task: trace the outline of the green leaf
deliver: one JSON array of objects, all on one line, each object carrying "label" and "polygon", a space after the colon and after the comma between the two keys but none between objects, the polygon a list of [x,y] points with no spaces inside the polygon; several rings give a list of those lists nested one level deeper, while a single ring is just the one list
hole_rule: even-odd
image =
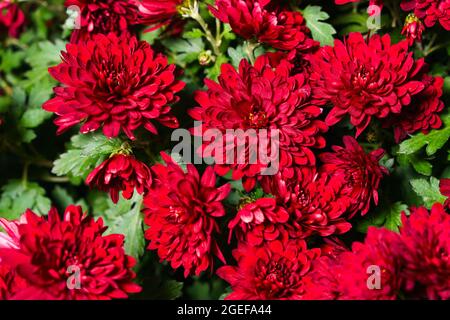
[{"label": "green leaf", "polygon": [[55,201],[60,207],[60,208],[64,209],[70,205],[78,205],[82,207],[84,212],[88,211],[88,206],[85,200],[84,199],[78,200],[80,201],[75,201],[74,197],[64,188],[60,187],[62,186],[57,185],[52,191],[52,196],[55,200]]},{"label": "green leaf", "polygon": [[216,81],[221,72],[221,68],[222,64],[227,63],[229,62],[227,57],[223,55],[222,55],[218,57],[217,58],[213,66],[207,69],[205,69],[205,73],[208,78],[213,80]]},{"label": "green leaf", "polygon": [[113,139],[109,139],[102,134],[96,133],[90,134],[79,134],[72,137],[68,150],[64,153],[54,162],[53,173],[59,176],[68,175],[74,177],[80,177],[84,179],[95,167],[101,164],[101,162],[112,154],[118,151],[122,146],[122,140],[118,138]]},{"label": "green leaf", "polygon": [[370,214],[357,224],[356,228],[359,232],[366,233],[368,228],[371,226],[380,227],[384,227],[390,230],[394,231],[398,231],[398,229],[401,224],[401,217],[402,211],[409,215],[408,206],[400,202],[396,202],[389,206],[390,207],[380,208],[372,214]]},{"label": "green leaf", "polygon": [[446,144],[450,137],[450,113],[440,116],[444,124],[442,129],[435,130],[431,130],[428,134],[419,133],[412,136],[407,140],[403,141],[400,146],[398,153],[403,154],[412,154],[418,151],[422,148],[426,146],[426,152],[429,156],[434,154]]},{"label": "green leaf", "polygon": [[199,29],[198,28],[194,28],[194,29],[185,33],[184,33],[183,37],[187,39],[194,39],[203,37],[204,33]]},{"label": "green leaf", "polygon": [[302,12],[304,19],[305,17],[307,27],[311,30],[311,32],[313,39],[319,41],[323,45],[333,45],[334,41],[333,35],[337,32],[336,31],[331,24],[320,22],[329,19],[328,13],[324,12],[320,6],[314,6],[308,5]]},{"label": "green leaf", "polygon": [[173,53],[173,57],[176,63],[183,65],[197,60],[200,53],[205,50],[205,45],[202,38],[195,38],[193,39],[168,39],[163,41],[163,44]]},{"label": "green leaf", "polygon": [[414,179],[410,181],[410,183],[414,191],[422,198],[424,206],[431,208],[433,204],[438,203],[444,203],[446,197],[442,195],[439,189],[439,180],[431,176],[429,180],[423,179]]},{"label": "green leaf", "polygon": [[424,159],[423,159],[416,154],[399,154],[398,153],[397,158],[400,164],[403,166],[410,164],[414,169],[414,170],[420,174],[424,175],[429,176],[432,174],[432,164],[428,161]]},{"label": "green leaf", "polygon": [[0,199],[0,216],[9,219],[16,219],[28,209],[32,209],[35,213],[43,215],[49,211],[52,202],[45,196],[45,190],[36,183],[32,182],[25,182],[18,180],[10,180],[2,189],[2,193]]},{"label": "green leaf", "polygon": [[236,68],[238,68],[240,63],[242,59],[246,58],[246,55],[242,46],[240,44],[239,46],[235,48],[229,47],[227,53],[228,51],[228,56],[229,56],[231,60],[231,64]]}]

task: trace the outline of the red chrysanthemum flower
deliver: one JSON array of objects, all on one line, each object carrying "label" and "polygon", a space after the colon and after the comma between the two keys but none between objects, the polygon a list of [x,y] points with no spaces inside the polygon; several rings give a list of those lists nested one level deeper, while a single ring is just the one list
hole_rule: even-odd
[{"label": "red chrysanthemum flower", "polygon": [[151,28],[147,31],[151,31],[174,22],[174,18],[178,16],[178,8],[183,2],[183,0],[135,0],[137,6],[139,11],[139,19],[140,23],[151,26]]},{"label": "red chrysanthemum flower", "polygon": [[108,137],[116,137],[122,129],[130,139],[135,139],[133,131],[142,126],[156,135],[157,131],[151,120],[155,120],[168,127],[173,128],[178,127],[178,121],[171,113],[170,104],[178,101],[176,93],[184,87],[184,83],[175,79],[175,65],[167,65],[167,58],[160,54],[156,55],[148,43],[124,36],[118,37],[112,33],[107,36],[103,35],[95,35],[93,39],[83,43],[67,45],[67,52],[62,52],[63,62],[59,65],[49,69],[50,74],[64,85],[54,89],[56,97],[46,102],[42,107],[48,111],[55,112],[59,117],[55,120],[59,134],[78,123],[83,123],[79,132],[85,133],[94,131],[103,126],[103,133]]},{"label": "red chrysanthemum flower", "polygon": [[119,36],[129,33],[130,25],[137,23],[137,8],[134,1],[126,0],[66,0],[65,6],[72,9],[75,8],[77,15],[75,28],[72,33],[70,41],[73,43],[88,41],[94,34],[107,34],[111,32]]},{"label": "red chrysanthemum flower", "polygon": [[250,245],[242,244],[237,249],[232,252],[237,262],[237,266],[225,266],[218,269],[217,274],[226,281],[230,283],[233,292],[224,299],[229,300],[297,300],[301,298],[304,293],[303,286],[303,278],[310,270],[312,261],[320,255],[320,249],[314,249],[308,250],[304,241],[296,241],[292,240],[288,242],[274,241],[268,243],[262,247],[254,247]]},{"label": "red chrysanthemum flower", "polygon": [[9,300],[13,299],[15,295],[19,293],[22,290],[26,289],[28,285],[24,279],[18,275],[16,271],[8,266],[4,264],[3,265],[0,260],[0,300]]},{"label": "red chrysanthemum flower", "polygon": [[412,208],[409,219],[403,212],[402,221],[402,226],[400,230],[403,246],[398,253],[403,260],[404,266],[402,270],[402,276],[405,281],[404,290],[408,296],[421,299],[439,299],[446,300],[450,299],[450,215],[446,212],[441,204],[435,204],[429,213],[426,208]]},{"label": "red chrysanthemum flower", "polygon": [[[242,60],[238,72],[229,64],[222,65],[222,72],[217,83],[210,80],[204,80],[209,90],[197,92],[196,99],[200,106],[189,111],[190,115],[196,120],[202,121],[202,133],[197,130],[195,134],[201,134],[208,130],[218,131],[223,135],[222,142],[234,142],[240,138],[227,132],[227,130],[255,131],[256,135],[250,135],[245,138],[251,139],[245,146],[245,150],[240,153],[239,149],[235,151],[233,161],[228,161],[228,144],[212,155],[216,161],[215,170],[220,175],[225,175],[231,170],[233,180],[243,179],[244,188],[248,191],[254,188],[257,178],[270,166],[269,161],[264,161],[259,153],[254,162],[249,160],[255,157],[251,152],[250,144],[266,147],[268,160],[274,160],[276,154],[270,153],[275,145],[279,151],[279,163],[278,167],[287,170],[294,166],[304,166],[313,168],[315,164],[315,157],[310,148],[321,148],[325,147],[325,141],[321,134],[327,130],[327,126],[318,118],[322,112],[320,108],[309,103],[310,88],[303,74],[290,75],[291,63],[283,62],[275,66],[271,64],[268,56],[261,56],[256,60],[254,68],[246,60]],[[270,139],[274,133],[279,133],[279,142]],[[203,148],[221,143],[216,140],[214,144],[206,142]],[[262,140],[260,133],[266,130],[266,139]]]},{"label": "red chrysanthemum flower", "polygon": [[350,121],[357,129],[356,136],[360,135],[369,124],[372,118],[385,118],[392,114],[399,114],[405,106],[410,105],[416,95],[426,88],[422,80],[424,59],[414,60],[412,52],[408,52],[408,44],[406,40],[393,45],[388,34],[382,36],[374,35],[367,42],[360,33],[351,33],[344,42],[335,39],[335,47],[327,46],[323,47],[310,59],[312,72],[310,81],[316,103],[331,103],[333,107],[327,117],[325,122],[330,126],[335,124],[348,114]]},{"label": "red chrysanthemum flower", "polygon": [[414,14],[421,19],[422,19],[427,27],[433,27],[438,21],[445,30],[450,30],[450,0],[403,0],[401,4],[402,9],[406,11],[414,11]]},{"label": "red chrysanthemum flower", "polygon": [[91,186],[94,186],[103,191],[110,193],[111,198],[114,203],[117,203],[119,199],[119,192],[122,191],[122,196],[126,199],[130,199],[133,195],[135,189],[139,194],[143,194],[148,189],[151,184],[152,180],[150,169],[143,163],[137,160],[134,156],[121,154],[116,154],[104,161],[90,173],[86,179],[86,183]]},{"label": "red chrysanthemum flower", "polygon": [[376,229],[371,227],[368,231],[367,237],[364,243],[357,242],[353,243],[352,251],[344,251],[335,257],[329,256],[320,257],[313,263],[312,270],[305,278],[305,299],[371,300],[389,300],[396,299],[400,291],[402,281],[400,275],[402,264],[395,252],[394,248],[399,241],[398,234],[385,229]]},{"label": "red chrysanthemum flower", "polygon": [[449,209],[450,209],[450,179],[448,178],[444,178],[440,180],[440,184],[439,187],[441,193],[447,198],[444,204],[445,207]]},{"label": "red chrysanthemum flower", "polygon": [[421,81],[425,85],[425,89],[421,93],[414,97],[414,99],[410,105],[404,108],[400,114],[391,116],[384,120],[383,121],[383,127],[394,127],[394,136],[397,143],[406,138],[410,134],[420,131],[426,134],[432,129],[438,129],[442,126],[442,122],[440,118],[439,114],[444,108],[444,104],[441,98],[443,91],[444,80],[440,77],[435,77],[424,75]]},{"label": "red chrysanthemum flower", "polygon": [[245,39],[249,40],[254,39],[262,43],[265,43],[277,49],[286,50],[296,49],[306,51],[318,46],[317,42],[311,39],[309,30],[306,26],[305,21],[300,12],[295,12],[286,10],[281,6],[277,5],[276,1],[266,0],[216,0],[215,7],[211,6],[209,7],[212,14],[223,22],[229,23],[233,31]]},{"label": "red chrysanthemum flower", "polygon": [[423,24],[419,18],[418,18],[413,14],[409,14],[406,19],[401,33],[403,34],[408,41],[408,43],[411,47],[415,42],[422,42],[422,34],[425,29],[424,25]]},{"label": "red chrysanthemum flower", "polygon": [[161,153],[167,165],[157,164],[152,167],[154,175],[153,185],[144,201],[146,207],[144,211],[145,217],[145,223],[149,226],[144,235],[150,242],[148,249],[156,249],[161,260],[168,260],[174,269],[183,267],[185,276],[192,274],[198,275],[209,267],[213,267],[213,255],[224,261],[223,256],[214,237],[215,233],[219,233],[219,227],[216,219],[225,215],[225,211],[221,201],[227,197],[230,191],[230,185],[226,184],[218,188],[216,186],[216,177],[212,167],[207,168],[201,178],[193,164],[188,164],[186,173],[168,155]]},{"label": "red chrysanthemum flower", "polygon": [[18,5],[14,3],[10,0],[4,0],[0,2],[0,35],[5,34],[11,37],[17,38],[20,34],[23,28],[25,21],[25,16],[23,12]]},{"label": "red chrysanthemum flower", "polygon": [[228,226],[230,229],[230,238],[233,231],[240,242],[245,242],[252,246],[258,246],[264,244],[264,242],[278,240],[286,240],[288,237],[288,232],[286,229],[285,225],[289,219],[289,215],[286,209],[277,205],[275,198],[260,198],[243,204],[235,217],[229,222]]},{"label": "red chrysanthemum flower", "polygon": [[352,205],[348,210],[350,218],[358,212],[364,215],[369,211],[371,199],[373,199],[374,203],[378,205],[378,192],[379,184],[383,176],[388,174],[388,170],[379,164],[379,160],[384,156],[384,149],[378,149],[367,154],[354,138],[350,136],[343,136],[344,147],[334,146],[332,148],[334,152],[324,153],[319,156],[323,164],[319,171],[323,174],[328,174],[340,177],[345,184],[341,192],[350,198]]},{"label": "red chrysanthemum flower", "polygon": [[63,220],[59,217],[58,213],[54,208],[49,212],[48,219],[39,216],[28,209],[19,221],[8,221],[0,218],[0,226],[7,232],[1,234],[0,243],[0,258],[2,265],[8,266],[27,282],[27,286],[16,293],[11,299],[100,299],[127,298],[129,294],[139,292],[141,288],[132,282],[135,276],[132,268],[136,261],[130,256],[126,255],[123,247],[124,241],[123,235],[115,234],[104,236],[105,228],[101,219],[96,221],[91,217],[83,216],[81,207],[69,206],[66,210]]}]

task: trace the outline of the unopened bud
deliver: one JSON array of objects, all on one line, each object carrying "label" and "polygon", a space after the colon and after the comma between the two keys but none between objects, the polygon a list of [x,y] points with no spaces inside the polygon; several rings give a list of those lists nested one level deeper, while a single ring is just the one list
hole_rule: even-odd
[{"label": "unopened bud", "polygon": [[410,46],[415,42],[421,42],[422,40],[422,34],[425,29],[424,25],[418,17],[411,13],[412,14],[409,14],[405,20],[405,23],[401,33],[405,36],[408,41],[409,46]]},{"label": "unopened bud", "polygon": [[207,66],[210,64],[215,61],[215,56],[213,55],[211,50],[207,50],[202,52],[201,52],[198,57],[199,64],[203,66]]}]

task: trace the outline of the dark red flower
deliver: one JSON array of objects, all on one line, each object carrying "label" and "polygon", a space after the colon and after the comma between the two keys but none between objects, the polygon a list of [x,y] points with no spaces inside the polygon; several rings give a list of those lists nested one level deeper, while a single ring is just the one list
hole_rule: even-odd
[{"label": "dark red flower", "polygon": [[[313,168],[315,164],[315,157],[310,148],[321,148],[325,147],[325,141],[321,134],[327,130],[327,126],[317,118],[321,115],[322,109],[309,103],[310,88],[304,74],[290,75],[291,63],[283,62],[275,66],[270,64],[270,59],[264,55],[257,59],[253,68],[246,60],[242,60],[238,72],[229,64],[222,65],[222,72],[217,83],[210,80],[204,80],[209,90],[197,92],[196,99],[201,106],[188,111],[192,118],[202,121],[202,131],[195,130],[195,134],[201,134],[208,130],[218,131],[223,135],[222,140],[218,140],[213,143],[205,142],[204,148],[224,144],[223,148],[214,154],[205,154],[214,157],[216,162],[215,169],[219,175],[225,175],[231,170],[233,180],[243,179],[244,188],[248,191],[254,187],[257,179],[275,160],[279,161],[278,167],[290,171],[293,166],[303,166]],[[225,143],[230,141],[236,143],[236,139],[244,139],[228,132],[237,129],[248,133],[254,131],[254,135],[247,134],[248,142],[244,151],[235,150],[232,161],[227,161],[229,145]],[[266,147],[268,161],[264,161],[259,153],[254,162],[249,160],[256,156],[251,152],[252,146]],[[273,145],[279,150],[279,157],[275,154]],[[279,135],[278,139],[272,139],[275,132]],[[262,140],[261,133],[266,139]]]},{"label": "dark red flower", "polygon": [[340,177],[345,184],[341,192],[350,198],[352,204],[348,211],[350,219],[354,215],[359,212],[364,215],[369,211],[371,199],[373,199],[374,203],[378,205],[378,192],[379,184],[383,176],[388,174],[388,170],[379,164],[379,160],[384,156],[384,149],[378,149],[367,154],[354,138],[350,136],[343,136],[344,147],[334,146],[332,148],[334,152],[324,153],[319,156],[323,164],[320,170],[322,174],[328,174]]},{"label": "dark red flower", "polygon": [[265,43],[277,49],[286,50],[296,49],[306,51],[318,46],[317,42],[311,39],[309,30],[306,26],[305,21],[300,12],[295,12],[286,10],[281,6],[277,6],[276,1],[266,0],[216,0],[215,7],[211,6],[209,7],[212,14],[223,22],[229,23],[233,31],[245,39],[249,40],[254,39],[262,43]]},{"label": "dark red flower", "polygon": [[23,28],[25,21],[25,16],[23,12],[18,5],[14,3],[10,0],[4,0],[0,2],[0,35],[5,34],[11,37],[18,38]]},{"label": "dark red flower", "polygon": [[394,135],[397,143],[406,138],[410,134],[420,131],[426,134],[432,129],[438,129],[442,126],[442,122],[440,118],[439,114],[444,108],[444,104],[441,98],[443,91],[444,80],[440,77],[435,77],[424,75],[421,81],[425,85],[425,89],[415,97],[410,105],[404,108],[400,114],[392,115],[385,120],[383,120],[383,127],[394,127]]},{"label": "dark red flower", "polygon": [[436,22],[440,23],[445,30],[450,30],[450,0],[403,0],[401,4],[402,9],[406,11],[413,11],[416,16],[424,21],[425,25],[428,27],[434,26]]},{"label": "dark red flower", "polygon": [[408,44],[406,40],[393,45],[388,34],[383,36],[373,35],[367,42],[360,33],[351,33],[344,42],[335,39],[335,47],[327,46],[323,47],[310,59],[312,72],[310,81],[316,102],[324,104],[328,103],[332,104],[332,108],[326,119],[327,126],[334,125],[347,115],[350,117],[350,121],[356,128],[356,136],[360,135],[369,124],[373,117],[383,119],[392,114],[398,114],[414,100],[414,96],[424,90],[425,85],[421,79],[424,71],[424,63],[423,58],[415,61],[412,56],[412,52],[408,52]]},{"label": "dark red flower", "polygon": [[59,134],[78,123],[83,123],[79,132],[85,133],[94,131],[103,126],[103,133],[108,137],[116,137],[122,129],[130,139],[135,139],[133,131],[142,126],[156,135],[157,131],[151,120],[155,120],[166,126],[173,128],[178,127],[178,121],[171,113],[170,104],[176,102],[179,98],[174,95],[184,87],[184,83],[175,79],[175,65],[167,65],[167,58],[160,54],[156,55],[148,43],[124,36],[118,37],[112,33],[107,36],[103,35],[95,35],[92,40],[86,42],[67,45],[67,52],[62,52],[63,62],[59,65],[49,69],[50,74],[64,85],[54,89],[56,97],[46,102],[42,107],[48,111],[55,112],[59,117],[55,120]]},{"label": "dark red flower", "polygon": [[237,266],[225,266],[218,269],[217,274],[231,285],[233,292],[224,299],[229,300],[296,300],[301,299],[304,293],[303,277],[310,271],[312,261],[316,259],[320,254],[320,249],[314,249],[308,250],[304,241],[296,241],[292,240],[288,242],[274,241],[268,243],[262,247],[254,247],[250,245],[241,244],[237,249],[232,252],[237,262]]},{"label": "dark red flower", "polygon": [[137,23],[137,8],[134,1],[126,0],[66,0],[65,5],[68,8],[75,8],[77,13],[75,30],[73,30],[70,41],[73,43],[88,41],[94,34],[107,34],[111,32],[119,36],[129,33],[130,25]]},{"label": "dark red flower", "polygon": [[178,7],[183,4],[183,0],[135,0],[139,10],[139,19],[140,23],[151,26],[151,28],[147,31],[151,31],[161,27],[169,24],[173,22],[175,17],[178,16]]},{"label": "dark red flower", "polygon": [[402,249],[397,253],[402,257],[404,266],[402,270],[402,276],[405,280],[404,291],[410,296],[421,299],[439,299],[446,300],[450,299],[450,215],[446,212],[441,204],[435,204],[429,213],[426,208],[412,208],[409,219],[404,213],[402,217],[402,226],[400,230],[403,245]]},{"label": "dark red flower", "polygon": [[146,207],[144,211],[145,217],[145,223],[149,226],[144,235],[150,242],[148,249],[156,249],[161,260],[168,260],[174,269],[183,267],[185,276],[192,274],[198,275],[209,267],[212,268],[214,255],[225,261],[214,237],[220,230],[216,219],[225,215],[225,211],[221,201],[226,198],[230,190],[230,185],[226,184],[218,188],[216,186],[216,177],[212,167],[207,168],[201,178],[197,170],[192,164],[188,164],[186,173],[168,155],[161,153],[166,164],[157,164],[152,167],[154,175],[153,185],[144,201]]},{"label": "dark red flower", "polygon": [[151,184],[152,180],[150,169],[143,163],[137,160],[134,156],[121,154],[116,154],[104,161],[90,173],[86,179],[86,183],[91,186],[94,186],[103,191],[110,193],[111,198],[114,203],[117,203],[119,199],[119,192],[122,191],[122,196],[126,199],[130,199],[133,195],[135,189],[139,194],[143,194],[148,189]]},{"label": "dark red flower", "polygon": [[450,179],[446,178],[444,178],[440,180],[440,186],[439,184],[440,191],[446,198],[447,196],[447,198],[444,204],[446,208],[450,208]]},{"label": "dark red flower", "polygon": [[422,42],[422,34],[425,29],[424,25],[423,24],[419,18],[418,18],[413,14],[409,14],[406,19],[405,22],[404,26],[401,33],[405,36],[408,41],[408,43],[411,47],[415,42]]},{"label": "dark red flower", "polygon": [[24,279],[18,275],[16,271],[5,264],[1,264],[0,260],[0,300],[10,300],[18,293],[22,290],[26,289],[28,285]]},{"label": "dark red flower", "polygon": [[9,221],[0,218],[0,226],[7,232],[0,235],[0,258],[2,265],[8,266],[27,282],[27,286],[14,294],[10,299],[100,299],[127,298],[129,294],[139,292],[141,288],[132,282],[135,276],[132,268],[136,261],[130,256],[126,255],[123,247],[124,241],[124,236],[119,234],[103,235],[106,229],[101,219],[95,220],[91,217],[84,216],[80,207],[68,206],[62,220],[55,209],[50,210],[48,218],[40,217],[28,209],[19,221]]},{"label": "dark red flower", "polygon": [[234,232],[240,242],[246,242],[252,246],[258,246],[264,244],[264,242],[284,239],[285,241],[288,237],[288,233],[285,227],[285,225],[289,219],[289,215],[286,209],[277,205],[275,198],[261,198],[254,201],[249,200],[250,202],[242,204],[236,216],[229,222],[228,226],[230,229],[230,236]]}]

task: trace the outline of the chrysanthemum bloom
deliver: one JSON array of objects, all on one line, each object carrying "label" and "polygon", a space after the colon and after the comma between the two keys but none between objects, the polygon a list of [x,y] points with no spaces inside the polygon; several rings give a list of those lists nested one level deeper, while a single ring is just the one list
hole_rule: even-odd
[{"label": "chrysanthemum bloom", "polygon": [[0,300],[9,300],[14,298],[14,296],[24,289],[27,288],[27,284],[25,280],[17,274],[16,270],[12,269],[8,266],[0,262]]},{"label": "chrysanthemum bloom", "polygon": [[450,0],[403,0],[401,4],[402,9],[406,11],[413,11],[416,16],[423,20],[425,25],[428,27],[433,27],[438,21],[445,30],[450,30]]},{"label": "chrysanthemum bloom", "polygon": [[444,104],[441,98],[443,91],[444,80],[440,77],[435,77],[424,75],[421,81],[425,85],[425,89],[419,94],[415,96],[411,104],[403,109],[401,113],[393,115],[382,121],[383,127],[390,128],[394,128],[394,136],[397,143],[404,139],[410,134],[420,131],[426,135],[431,129],[438,129],[443,125],[439,114],[444,108]]},{"label": "chrysanthemum bloom", "polygon": [[418,18],[413,14],[409,14],[406,19],[401,33],[403,34],[408,41],[409,45],[411,46],[416,42],[422,42],[422,34],[425,29],[424,25],[423,24],[419,18]]},{"label": "chrysanthemum bloom", "polygon": [[119,36],[129,33],[130,25],[137,23],[137,8],[134,1],[128,0],[66,0],[65,7],[76,10],[75,25],[70,40],[73,44],[82,41],[86,41],[91,38],[94,34],[107,34],[111,32]]},{"label": "chrysanthemum bloom", "polygon": [[147,31],[151,31],[171,23],[175,20],[173,20],[178,14],[178,7],[183,4],[183,0],[135,0],[137,6],[139,11],[139,19],[140,23],[151,26],[151,28]]},{"label": "chrysanthemum bloom", "polygon": [[335,47],[327,46],[320,49],[310,60],[312,69],[310,82],[316,102],[325,104],[330,103],[332,108],[326,119],[327,125],[331,126],[342,120],[347,114],[350,118],[350,122],[356,127],[356,136],[360,135],[369,124],[372,118],[385,118],[392,114],[398,114],[414,100],[414,96],[424,90],[425,86],[421,79],[423,73],[424,59],[415,61],[412,52],[408,52],[408,41],[402,41],[396,44],[392,44],[389,34],[383,36],[373,35],[367,42],[360,33],[351,33],[345,41],[335,40]]},{"label": "chrysanthemum bloom", "polygon": [[345,218],[349,209],[352,204],[352,199],[347,196],[343,191],[344,184],[340,176],[332,176],[322,175],[317,177],[312,181],[299,181],[292,192],[290,197],[290,201],[286,203],[286,207],[291,216],[290,224],[292,227],[293,232],[290,236],[304,238],[316,234],[323,236],[329,236],[335,234],[342,234],[350,230],[351,225]]},{"label": "chrysanthemum bloom", "polygon": [[288,242],[274,241],[267,243],[261,247],[254,247],[250,245],[242,244],[233,251],[233,255],[237,262],[237,266],[225,266],[218,269],[217,272],[218,276],[228,282],[232,288],[233,292],[224,299],[229,300],[299,300],[304,293],[302,279],[309,271],[311,266],[311,262],[320,255],[320,249],[314,249],[308,250],[304,241],[296,241],[292,240]]},{"label": "chrysanthemum bloom", "polygon": [[27,282],[27,286],[16,293],[11,299],[100,299],[127,298],[129,294],[139,292],[141,287],[131,281],[136,277],[132,269],[136,261],[130,256],[126,255],[123,247],[124,241],[124,236],[119,234],[103,235],[106,229],[101,219],[95,220],[91,217],[84,216],[80,207],[68,206],[62,220],[55,209],[50,210],[47,218],[39,216],[28,209],[19,221],[9,221],[5,219],[0,219],[0,225],[5,231],[0,238],[0,256],[1,264],[9,267]]},{"label": "chrysanthemum bloom", "polygon": [[151,171],[145,164],[135,158],[134,156],[122,154],[116,154],[104,161],[90,173],[86,179],[86,183],[91,186],[95,186],[100,190],[110,193],[111,198],[114,203],[117,203],[119,199],[119,192],[122,192],[122,196],[126,199],[130,199],[133,195],[135,189],[139,194],[143,194],[150,187],[152,180]]},{"label": "chrysanthemum bloom", "polygon": [[439,299],[446,300],[450,299],[450,215],[446,212],[441,204],[435,204],[429,213],[426,208],[412,208],[409,218],[403,213],[402,220],[402,226],[400,230],[403,246],[403,250],[398,252],[403,259],[404,267],[401,274],[405,281],[404,290],[408,296],[415,298]]},{"label": "chrysanthemum bloom", "polygon": [[261,198],[251,201],[242,205],[237,214],[229,223],[228,226],[230,229],[230,238],[233,231],[240,242],[246,242],[252,246],[258,246],[263,244],[264,242],[284,239],[288,239],[288,233],[285,227],[285,225],[289,219],[289,215],[286,209],[278,205],[275,198]]},{"label": "chrysanthemum bloom", "polygon": [[23,28],[25,21],[25,16],[23,12],[18,5],[14,3],[10,0],[4,0],[0,2],[0,35],[6,34],[8,36],[17,38],[20,34]]},{"label": "chrysanthemum bloom", "polygon": [[439,188],[441,193],[447,198],[444,204],[444,205],[446,208],[450,208],[450,179],[446,178],[444,178],[440,180],[440,183]]},{"label": "chrysanthemum bloom", "polygon": [[323,174],[328,174],[340,177],[345,184],[341,192],[350,198],[352,204],[348,211],[350,219],[354,215],[359,212],[364,215],[369,211],[371,199],[373,199],[374,203],[378,205],[378,192],[379,184],[383,176],[388,174],[388,170],[379,164],[379,160],[384,156],[384,149],[378,149],[366,154],[364,150],[352,136],[344,136],[343,141],[345,146],[332,146],[333,152],[322,153],[319,157],[323,164],[320,170]]},{"label": "chrysanthemum bloom", "polygon": [[386,229],[378,229],[370,227],[364,243],[355,242],[352,247],[352,251],[344,251],[336,257],[324,256],[316,260],[312,266],[312,270],[305,278],[305,299],[328,299],[351,300],[391,300],[397,298],[402,284],[401,273],[403,272],[402,263],[395,251],[396,246],[399,242],[399,235]]},{"label": "chrysanthemum bloom", "polygon": [[144,211],[145,217],[145,223],[149,226],[144,235],[150,242],[148,249],[156,249],[160,259],[169,261],[174,270],[183,266],[185,276],[193,274],[198,275],[209,267],[212,268],[214,255],[223,261],[225,260],[214,237],[220,230],[216,219],[225,215],[225,211],[221,201],[226,198],[230,191],[230,185],[226,184],[220,187],[216,187],[216,177],[212,167],[208,167],[200,178],[196,168],[192,164],[188,164],[186,173],[168,155],[161,153],[167,165],[157,164],[152,167],[154,175],[153,185],[144,201],[146,207]]},{"label": "chrysanthemum bloom", "polygon": [[101,126],[106,137],[116,137],[122,129],[130,139],[135,139],[133,131],[142,126],[152,133],[158,133],[152,119],[171,128],[178,128],[178,121],[171,113],[170,104],[176,102],[179,98],[174,95],[184,87],[184,83],[175,79],[175,65],[168,65],[166,57],[160,54],[156,55],[148,43],[124,36],[118,37],[112,33],[107,36],[103,35],[95,35],[92,40],[81,43],[67,45],[67,52],[62,52],[63,62],[59,65],[49,69],[50,74],[63,85],[54,89],[56,96],[44,104],[43,108],[48,111],[55,112],[59,117],[55,120],[59,134],[79,123],[83,123],[79,131],[85,133],[98,130]]},{"label": "chrysanthemum bloom", "polygon": [[[261,146],[262,139],[260,134],[267,130],[266,136],[272,137],[273,132],[279,134],[279,142],[266,139],[267,160],[273,160],[277,154],[269,152],[274,150],[274,145],[279,152],[279,163],[278,168],[288,169],[294,166],[315,167],[315,157],[310,148],[322,148],[326,145],[322,133],[328,129],[324,122],[318,119],[322,112],[321,108],[310,104],[310,89],[304,74],[290,75],[291,64],[283,62],[276,66],[271,65],[268,56],[261,56],[256,60],[254,68],[246,60],[242,60],[238,72],[229,64],[222,65],[222,72],[217,83],[210,80],[204,80],[209,90],[197,92],[196,99],[200,106],[189,111],[191,117],[202,122],[203,133],[210,129],[223,133],[223,141],[235,141],[236,137],[226,131],[240,129],[245,132],[255,131],[256,135],[247,143],[245,151],[236,150],[232,161],[226,161],[228,149],[218,150],[214,157],[216,161],[215,170],[220,175],[226,175],[231,169],[233,180],[243,179],[244,188],[248,191],[254,188],[258,176],[269,167],[269,163],[259,153],[253,163],[250,159],[252,158],[250,144]],[[213,144],[206,142],[203,147]]]},{"label": "chrysanthemum bloom", "polygon": [[277,49],[286,50],[299,49],[297,50],[307,51],[319,44],[311,39],[309,30],[306,26],[305,21],[300,12],[295,12],[286,10],[281,6],[276,5],[276,1],[272,0],[216,0],[215,7],[211,6],[209,7],[212,14],[223,22],[229,23],[233,31],[245,39],[250,40],[255,40],[269,45]]}]

